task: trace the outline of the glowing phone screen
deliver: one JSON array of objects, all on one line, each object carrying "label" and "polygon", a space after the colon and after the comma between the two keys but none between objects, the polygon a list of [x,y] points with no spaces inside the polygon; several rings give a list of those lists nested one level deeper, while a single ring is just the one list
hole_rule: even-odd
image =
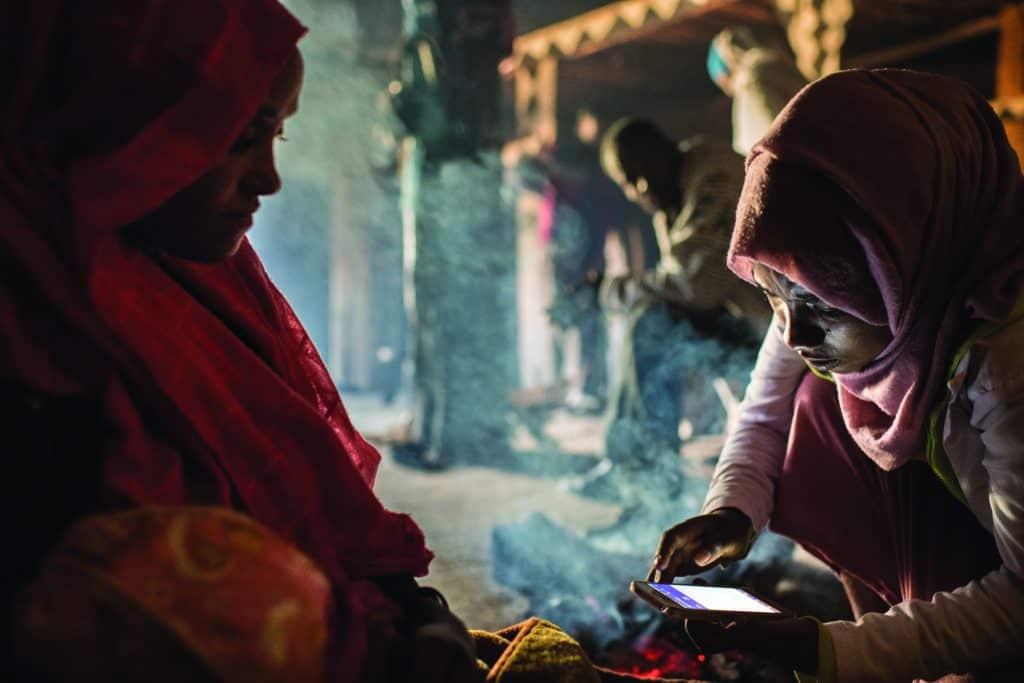
[{"label": "glowing phone screen", "polygon": [[758,599],[745,591],[736,588],[726,587],[682,585],[651,583],[650,586],[686,609],[740,612],[779,613],[779,610]]}]

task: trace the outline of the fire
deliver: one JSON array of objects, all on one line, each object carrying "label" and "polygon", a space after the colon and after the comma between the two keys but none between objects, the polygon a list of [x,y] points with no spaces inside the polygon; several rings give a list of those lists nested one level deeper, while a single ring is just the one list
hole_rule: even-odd
[{"label": "fire", "polygon": [[689,678],[700,678],[703,674],[706,657],[702,654],[693,654],[681,649],[668,640],[652,636],[642,636],[633,643],[627,660],[612,668],[642,678],[682,677]]}]

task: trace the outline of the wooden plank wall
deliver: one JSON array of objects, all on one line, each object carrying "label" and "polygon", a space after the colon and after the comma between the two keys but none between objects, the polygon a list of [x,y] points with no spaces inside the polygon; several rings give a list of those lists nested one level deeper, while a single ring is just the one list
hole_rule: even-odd
[{"label": "wooden plank wall", "polygon": [[[1000,40],[999,55],[996,71],[996,96],[998,101],[1009,101],[1024,98],[1024,4],[1013,4],[1005,7],[1000,14]],[[1010,142],[1018,152],[1024,169],[1024,119],[1017,107],[1012,107],[1002,115]]]}]

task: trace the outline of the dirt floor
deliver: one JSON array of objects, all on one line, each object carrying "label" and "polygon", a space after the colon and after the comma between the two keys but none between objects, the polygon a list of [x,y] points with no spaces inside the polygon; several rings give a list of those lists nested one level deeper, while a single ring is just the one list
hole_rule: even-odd
[{"label": "dirt floor", "polygon": [[[577,533],[614,523],[620,512],[620,507],[568,493],[565,481],[481,467],[463,467],[433,472],[403,466],[394,460],[385,440],[406,419],[400,407],[383,406],[374,396],[345,397],[354,423],[381,450],[383,457],[376,484],[376,492],[388,508],[411,514],[425,532],[428,544],[436,555],[424,583],[436,587],[446,595],[454,612],[462,617],[470,628],[495,629],[515,622],[527,615],[527,599],[494,581],[491,536],[494,525],[520,521],[533,512],[542,512],[560,526]],[[545,427],[544,433],[566,454],[591,454],[600,447],[600,417],[575,415],[563,412],[554,414]],[[529,434],[516,433],[516,448],[528,448],[534,445]]]},{"label": "dirt floor", "polygon": [[617,506],[584,499],[567,492],[555,481],[540,479],[526,475],[475,467],[436,472],[416,471],[396,464],[386,451],[383,464],[378,475],[377,493],[388,508],[410,513],[424,529],[430,546],[436,554],[429,575],[423,582],[436,587],[447,596],[452,608],[470,627],[491,630],[513,623],[524,617],[527,610],[527,600],[493,581],[491,534],[494,524],[520,521],[532,512],[541,511],[562,527],[578,532],[614,523],[619,511]]}]

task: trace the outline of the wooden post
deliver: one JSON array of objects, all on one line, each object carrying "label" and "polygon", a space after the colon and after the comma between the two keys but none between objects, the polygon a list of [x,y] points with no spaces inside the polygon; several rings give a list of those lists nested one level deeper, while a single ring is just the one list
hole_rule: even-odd
[{"label": "wooden post", "polygon": [[408,316],[414,326],[409,357],[414,397],[410,442],[396,447],[396,452],[436,468],[459,462],[494,463],[508,454],[508,397],[514,384],[514,320],[512,291],[514,235],[501,193],[502,171],[496,147],[500,137],[498,65],[511,47],[503,37],[509,35],[510,0],[411,0],[402,3],[406,13],[402,93],[409,93],[398,109],[411,133],[403,145],[402,206]]},{"label": "wooden post", "polygon": [[[1000,41],[996,74],[996,100],[1008,100],[1021,97],[1024,93],[1024,4],[1006,5],[1000,14]],[[1001,112],[1010,143],[1017,151],[1019,158],[1024,159],[1024,119],[1010,111]]]},{"label": "wooden post", "polygon": [[807,79],[812,80],[839,70],[841,50],[846,38],[846,25],[853,15],[853,0],[776,0],[777,7],[785,18],[788,37],[796,58],[797,66]]}]

